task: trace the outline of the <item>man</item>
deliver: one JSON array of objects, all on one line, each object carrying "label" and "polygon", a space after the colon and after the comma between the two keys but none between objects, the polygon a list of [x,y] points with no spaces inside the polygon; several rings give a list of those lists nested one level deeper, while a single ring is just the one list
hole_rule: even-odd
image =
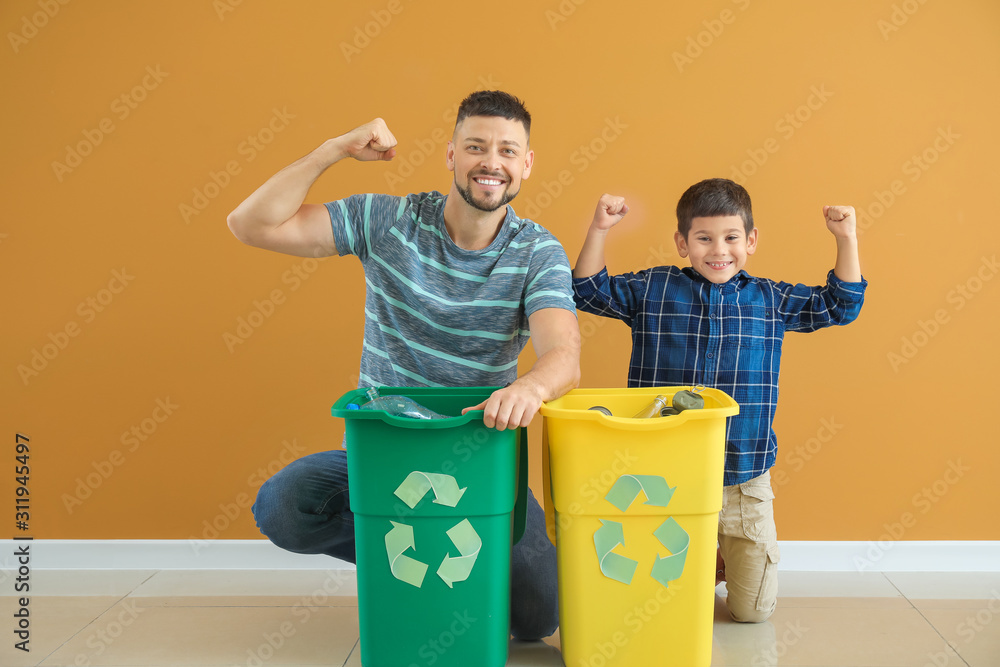
[{"label": "man", "polygon": [[[568,259],[560,244],[542,226],[517,217],[508,205],[530,174],[534,155],[529,145],[530,116],[519,99],[499,91],[480,91],[463,100],[445,159],[454,179],[447,197],[435,191],[401,197],[357,195],[323,205],[303,203],[310,187],[327,168],[348,156],[360,161],[392,160],[396,141],[383,120],[377,119],[331,140],[273,176],[228,216],[229,227],[240,240],[252,246],[305,257],[355,254],[365,267],[366,321],[359,386],[501,386],[486,401],[463,410],[483,409],[485,426],[502,430],[527,426],[543,401],[553,400],[578,385],[580,344]],[[354,528],[349,499],[345,450],[317,453],[295,461],[262,485],[253,509],[260,530],[278,546],[300,553],[322,553],[355,562]],[[512,552],[511,629],[516,638],[529,640],[551,635],[558,624],[555,549],[547,539],[543,512],[529,491],[526,533]],[[526,374],[517,377],[517,358],[529,334],[538,360]]]}]

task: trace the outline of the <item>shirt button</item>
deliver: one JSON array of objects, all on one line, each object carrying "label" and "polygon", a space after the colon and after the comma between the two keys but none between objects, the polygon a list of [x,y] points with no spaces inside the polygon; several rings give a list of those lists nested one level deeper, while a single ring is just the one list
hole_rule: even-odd
[{"label": "shirt button", "polygon": [[716,320],[716,316],[714,313],[710,315],[710,319],[714,320],[715,318]]},{"label": "shirt button", "polygon": [[714,357],[714,355],[712,352],[708,352],[706,355],[706,357],[710,359]]}]

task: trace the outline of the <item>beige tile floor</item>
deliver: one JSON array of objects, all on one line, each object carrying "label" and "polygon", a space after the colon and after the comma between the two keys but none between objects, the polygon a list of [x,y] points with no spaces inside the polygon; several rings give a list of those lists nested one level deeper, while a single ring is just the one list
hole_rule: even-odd
[{"label": "beige tile floor", "polygon": [[[33,571],[30,606],[30,654],[14,649],[16,598],[0,598],[0,667],[49,666],[244,665],[251,667],[295,665],[360,666],[356,591],[352,574],[336,571],[134,571]],[[909,667],[1000,667],[1000,573],[829,573],[781,572],[779,607],[767,624],[741,625],[729,621],[723,602],[724,586],[717,589],[712,665],[740,666]],[[509,666],[562,666],[558,634],[545,642],[511,643]]]}]

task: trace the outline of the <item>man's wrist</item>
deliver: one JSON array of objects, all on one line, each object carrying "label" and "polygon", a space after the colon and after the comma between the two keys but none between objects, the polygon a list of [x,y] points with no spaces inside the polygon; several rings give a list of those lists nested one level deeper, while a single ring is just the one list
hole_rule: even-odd
[{"label": "man's wrist", "polygon": [[344,144],[339,137],[326,140],[313,152],[318,164],[321,169],[325,169],[339,161],[349,156]]}]

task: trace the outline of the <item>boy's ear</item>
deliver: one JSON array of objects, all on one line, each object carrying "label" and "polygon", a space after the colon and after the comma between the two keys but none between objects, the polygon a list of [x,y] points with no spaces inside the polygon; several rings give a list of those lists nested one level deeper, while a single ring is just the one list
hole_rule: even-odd
[{"label": "boy's ear", "polygon": [[686,258],[688,255],[688,250],[686,240],[684,236],[678,231],[674,235],[675,243],[679,254],[681,258]]},{"label": "boy's ear", "polygon": [[758,229],[755,227],[750,233],[747,238],[747,254],[751,255],[755,253],[757,247],[758,233]]}]

